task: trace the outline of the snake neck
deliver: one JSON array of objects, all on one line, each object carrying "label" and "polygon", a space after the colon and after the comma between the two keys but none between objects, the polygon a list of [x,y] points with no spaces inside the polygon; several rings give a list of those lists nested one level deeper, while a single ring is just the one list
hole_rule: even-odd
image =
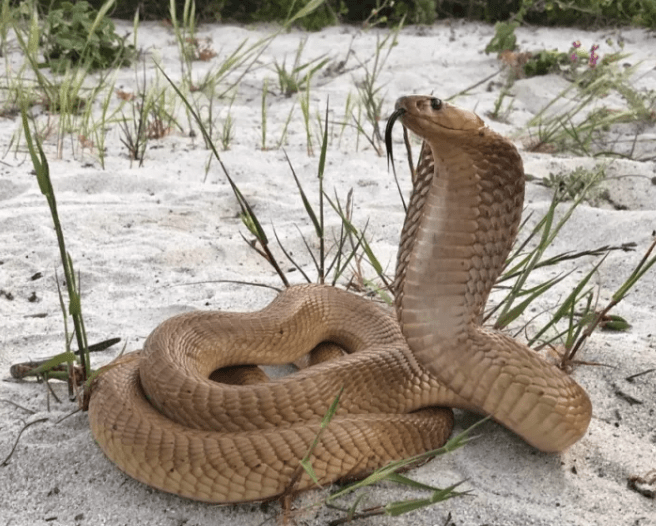
[{"label": "snake neck", "polygon": [[401,238],[395,284],[397,316],[410,347],[415,352],[439,345],[457,344],[479,325],[484,307],[493,284],[499,275],[510,250],[520,221],[524,192],[524,176],[521,158],[512,143],[485,127],[461,142],[449,141],[424,142]]}]

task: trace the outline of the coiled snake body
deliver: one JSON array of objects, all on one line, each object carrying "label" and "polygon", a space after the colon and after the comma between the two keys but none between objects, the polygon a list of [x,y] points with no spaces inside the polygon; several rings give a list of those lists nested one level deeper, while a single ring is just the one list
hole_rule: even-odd
[{"label": "coiled snake body", "polygon": [[[255,313],[194,312],[173,317],[154,329],[142,351],[117,359],[94,382],[89,409],[91,431],[105,454],[127,474],[156,488],[198,500],[225,503],[266,499],[285,493],[293,479],[296,492],[315,485],[298,467],[318,432],[322,417],[343,387],[336,414],[312,453],[311,464],[321,484],[349,477],[360,477],[387,463],[442,446],[452,427],[452,406],[490,415],[542,451],[561,451],[584,435],[591,417],[591,403],[582,388],[561,371],[509,336],[480,327],[484,304],[514,241],[523,205],[524,177],[521,158],[511,142],[486,127],[480,117],[431,97],[399,98],[387,132],[396,118],[425,141],[400,242],[395,285],[397,321],[373,303],[338,289],[317,285],[295,286],[284,291],[267,308]],[[249,385],[229,385],[209,379],[214,370],[235,365],[290,363],[318,347],[336,344],[348,354],[274,381]]]}]

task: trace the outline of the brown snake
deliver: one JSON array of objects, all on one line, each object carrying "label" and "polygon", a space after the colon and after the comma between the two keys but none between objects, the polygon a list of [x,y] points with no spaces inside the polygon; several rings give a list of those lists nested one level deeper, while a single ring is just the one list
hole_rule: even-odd
[{"label": "brown snake", "polygon": [[[319,431],[321,418],[342,388],[337,413],[323,434],[310,460],[321,485],[343,478],[362,476],[389,462],[441,446],[450,435],[452,411],[435,406],[462,408],[489,415],[542,451],[562,451],[584,435],[591,417],[591,404],[584,390],[561,370],[548,363],[523,344],[479,325],[484,305],[515,238],[523,205],[524,176],[521,158],[510,141],[486,127],[478,116],[428,96],[399,98],[388,127],[387,139],[396,118],[425,141],[400,242],[395,284],[397,321],[374,303],[338,289],[318,285],[294,286],[281,293],[269,306],[257,313],[194,312],[173,317],[152,331],[142,351],[117,359],[95,381],[88,410],[92,433],[105,454],[127,474],[151,486],[197,500],[224,503],[260,500],[313,487],[314,483],[298,466]],[[214,370],[234,365],[290,363],[326,342],[340,346],[348,353],[281,379],[249,385],[229,385],[208,379]]]}]

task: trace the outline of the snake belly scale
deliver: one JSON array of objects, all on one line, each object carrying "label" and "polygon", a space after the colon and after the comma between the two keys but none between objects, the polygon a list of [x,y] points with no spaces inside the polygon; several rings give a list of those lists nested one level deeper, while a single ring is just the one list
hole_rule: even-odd
[{"label": "snake belly scale", "polygon": [[[99,375],[93,384],[88,412],[92,434],[103,451],[123,472],[153,487],[199,501],[227,503],[268,499],[284,494],[320,428],[321,419],[336,396],[341,392],[337,413],[323,433],[310,461],[320,484],[363,476],[387,463],[439,447],[448,439],[453,420],[451,406],[489,415],[542,451],[562,451],[584,435],[591,417],[591,404],[585,391],[565,373],[545,361],[519,341],[479,325],[484,305],[516,236],[523,203],[524,176],[521,158],[511,142],[486,127],[479,116],[431,97],[415,96],[399,98],[387,132],[397,119],[424,140],[400,243],[395,284],[396,319],[369,300],[328,286],[305,285],[286,288],[269,306],[256,313],[196,312],[173,317],[153,330],[142,350],[117,359]],[[249,385],[230,385],[209,379],[214,370],[237,365],[290,363],[325,343],[338,345],[346,354],[280,379]],[[297,492],[315,485],[304,472],[293,487]]]}]

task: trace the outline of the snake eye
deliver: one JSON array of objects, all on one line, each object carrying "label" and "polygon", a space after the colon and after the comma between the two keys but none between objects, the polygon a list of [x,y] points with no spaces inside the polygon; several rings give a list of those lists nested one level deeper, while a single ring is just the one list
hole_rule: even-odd
[{"label": "snake eye", "polygon": [[432,98],[430,101],[431,108],[436,111],[441,109],[442,107],[442,103],[441,99],[436,98]]}]

